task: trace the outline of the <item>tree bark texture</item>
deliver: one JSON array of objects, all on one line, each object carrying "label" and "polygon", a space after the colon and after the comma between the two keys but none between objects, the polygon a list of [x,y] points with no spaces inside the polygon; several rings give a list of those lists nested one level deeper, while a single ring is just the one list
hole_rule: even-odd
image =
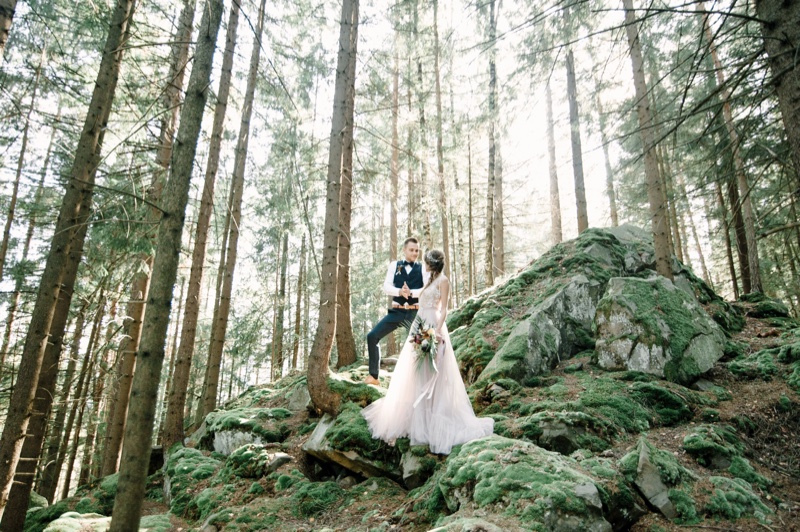
[{"label": "tree bark texture", "polygon": [[486,225],[485,236],[485,284],[488,288],[494,284],[493,249],[493,239],[494,233],[493,228],[494,212],[496,149],[497,81],[495,56],[496,50],[495,44],[496,38],[496,0],[489,0],[490,13],[489,30],[490,53],[489,58],[489,94],[488,98],[489,126],[488,138],[489,144],[488,157]]},{"label": "tree bark texture", "polygon": [[494,193],[495,205],[493,216],[493,277],[496,278],[505,274],[504,258],[505,254],[504,237],[504,219],[503,196],[503,161],[500,148],[498,143],[496,150],[495,179],[495,191]]},{"label": "tree bark texture", "polygon": [[272,383],[283,377],[284,350],[284,326],[285,310],[287,297],[286,293],[288,258],[288,231],[284,231],[282,236],[280,264],[280,273],[277,302],[276,306],[277,314],[275,321],[275,335],[273,339]]},{"label": "tree bark texture", "polygon": [[15,388],[10,398],[8,413],[0,442],[0,515],[4,511],[31,414],[43,358],[60,288],[65,274],[70,246],[75,245],[74,238],[77,229],[88,220],[96,170],[100,157],[101,136],[106,127],[116,87],[133,0],[117,0],[110,19],[110,26],[87,115],[78,143],[66,190],[59,213],[26,338]]},{"label": "tree bark texture", "polygon": [[[750,289],[745,289],[745,293],[751,292],[763,292],[760,271],[758,247],[755,229],[756,218],[753,209],[749,181],[741,154],[741,142],[734,123],[730,102],[731,96],[730,90],[727,86],[722,64],[719,58],[707,14],[704,14],[703,19],[705,36],[708,41],[709,51],[713,61],[722,102],[722,114],[731,145],[731,152],[736,180],[739,191],[739,203],[730,205],[732,209],[741,211],[747,248],[747,258],[749,273]],[[800,10],[795,6],[795,21],[800,20]],[[796,95],[800,95],[800,84],[796,84]],[[696,8],[705,11],[702,1]],[[800,31],[795,26],[794,31],[795,35],[800,35]],[[797,100],[793,106],[797,107]],[[794,115],[800,117],[800,114]]]},{"label": "tree bark texture", "polygon": [[554,123],[552,97],[552,92],[549,82],[546,86],[546,112],[548,143],[550,190],[551,235],[551,243],[554,245],[560,243],[563,239],[560,198],[555,146]]},{"label": "tree bark texture", "polygon": [[223,9],[222,0],[209,0],[205,4],[190,77],[182,110],[179,129],[171,157],[170,172],[161,203],[163,215],[159,226],[150,292],[148,298],[141,341],[137,355],[137,366],[133,382],[119,475],[118,491],[115,501],[110,530],[116,532],[138,530],[155,421],[154,417],[156,406],[174,286],[176,278],[191,175],[206,101],[217,36]]},{"label": "tree bark texture", "polygon": [[213,208],[215,183],[219,165],[224,125],[232,78],[232,70],[240,11],[240,5],[237,0],[231,3],[226,33],[226,42],[218,91],[199,212],[197,218],[189,279],[179,347],[174,357],[174,364],[162,439],[163,446],[166,450],[174,443],[183,439],[184,431],[184,414],[189,377],[191,369],[200,310],[201,290],[209,227]]},{"label": "tree bark texture", "polygon": [[[225,266],[218,303],[212,325],[214,330],[213,341],[209,349],[209,371],[213,372],[222,356],[229,318],[241,223],[241,208],[243,197],[247,156],[250,137],[250,126],[261,52],[261,45],[264,23],[265,0],[261,0],[256,23],[256,37],[251,54],[246,88],[235,154],[234,167],[232,178],[232,194],[229,214],[230,218],[227,239],[227,249],[225,255]],[[209,374],[208,388],[204,390],[203,405],[204,416],[216,408],[217,387],[219,379],[218,375]]]},{"label": "tree bark texture", "polygon": [[[46,431],[50,416],[56,386],[64,336],[69,315],[69,311],[81,257],[83,253],[83,244],[88,225],[84,223],[76,232],[76,245],[70,248],[70,255],[54,313],[49,340],[42,361],[42,368],[39,377],[26,437],[21,450],[20,459],[15,472],[15,480],[10,491],[7,509],[0,523],[0,530],[22,530],[37,468],[40,464],[44,467],[49,466],[49,462],[40,460]],[[59,471],[55,471],[56,479]]]},{"label": "tree bark texture", "polygon": [[654,136],[650,106],[644,71],[644,66],[639,35],[639,26],[636,22],[632,0],[622,0],[625,12],[626,32],[630,50],[631,60],[637,103],[637,111],[644,152],[644,162],[656,259],[656,271],[662,276],[672,279],[671,254],[667,233],[668,229],[666,207],[664,203],[664,192],[656,158]]},{"label": "tree bark texture", "polygon": [[800,53],[800,3],[796,1],[776,0],[757,0],[755,4],[758,17],[762,22],[761,26],[765,49],[767,51],[772,78],[789,144],[797,183],[795,187],[800,188],[800,66],[797,61]]},{"label": "tree bark texture", "polygon": [[326,186],[326,202],[323,243],[323,253],[320,283],[320,304],[317,329],[308,359],[308,386],[312,402],[317,410],[334,415],[338,413],[341,397],[330,389],[328,381],[330,353],[336,329],[337,310],[338,242],[343,141],[345,130],[349,92],[348,67],[350,57],[355,51],[353,47],[354,26],[358,24],[358,0],[343,0],[340,24],[339,46],[337,61]]},{"label": "tree bark texture", "polygon": [[434,60],[435,82],[436,114],[436,136],[437,174],[439,189],[439,203],[438,208],[440,216],[440,222],[442,229],[442,248],[446,256],[444,268],[444,274],[450,278],[450,268],[452,260],[449,253],[450,243],[450,237],[448,225],[446,189],[446,184],[444,171],[442,117],[442,109],[440,59],[440,45],[438,25],[438,0],[433,0],[434,19],[433,23],[434,35]]},{"label": "tree bark texture", "polygon": [[298,369],[298,358],[301,342],[301,316],[302,296],[307,287],[305,286],[306,282],[306,239],[304,233],[302,237],[300,255],[297,285],[294,330],[294,336],[292,352],[292,360],[291,367],[294,371]]},{"label": "tree bark texture", "polygon": [[567,93],[569,105],[570,125],[572,156],[572,161],[576,203],[577,215],[578,233],[582,232],[588,228],[588,218],[584,179],[579,111],[577,99],[577,86],[572,49],[568,49],[566,56],[567,82]]},{"label": "tree bark texture", "polygon": [[346,76],[348,81],[345,111],[345,125],[342,140],[341,189],[340,190],[337,293],[336,342],[338,356],[337,361],[337,368],[353,364],[357,357],[351,317],[351,288],[350,265],[351,237],[351,215],[353,188],[353,173],[355,77],[358,33],[358,4],[353,7],[353,24],[351,30],[351,41]]}]

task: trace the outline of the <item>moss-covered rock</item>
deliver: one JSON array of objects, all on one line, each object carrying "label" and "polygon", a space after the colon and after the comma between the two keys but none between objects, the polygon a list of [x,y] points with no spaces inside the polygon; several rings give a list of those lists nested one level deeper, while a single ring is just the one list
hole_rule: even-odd
[{"label": "moss-covered rock", "polygon": [[683,439],[683,448],[701,464],[716,469],[727,469],[731,464],[731,459],[735,456],[741,455],[744,446],[736,435],[732,427],[725,425],[700,425],[693,428]]},{"label": "moss-covered rock", "polygon": [[194,494],[191,490],[198,481],[212,477],[223,465],[221,461],[206,455],[198,449],[179,447],[169,455],[166,465],[164,477],[164,490],[165,502],[170,505],[170,512],[179,516],[192,515],[196,510],[196,506],[193,502]]},{"label": "moss-covered rock", "polygon": [[749,380],[758,379],[769,381],[779,372],[776,362],[777,349],[766,349],[747,356],[740,357],[732,361],[727,364],[728,369],[735,375],[740,378]]},{"label": "moss-covered rock", "polygon": [[257,444],[247,444],[237,449],[230,454],[226,461],[226,468],[230,470],[233,475],[243,478],[257,478],[265,476],[291,461],[292,459],[288,454],[280,452],[269,452],[263,445]]},{"label": "moss-covered rock", "polygon": [[291,416],[292,412],[285,408],[245,407],[238,407],[227,410],[220,409],[210,412],[199,429],[190,437],[190,441],[198,447],[209,450],[213,450],[226,456],[243,445],[251,443],[261,444],[281,442],[285,440],[290,432],[289,425],[284,421]]},{"label": "moss-covered rock", "polygon": [[438,489],[431,498],[441,500],[452,513],[467,515],[479,508],[484,514],[492,513],[515,519],[520,529],[533,530],[611,530],[611,524],[605,519],[603,501],[597,486],[598,481],[588,472],[583,470],[576,460],[543,450],[535,445],[497,436],[466,443],[447,459],[445,470],[434,478]]},{"label": "moss-covered rock", "polygon": [[711,482],[715,488],[714,492],[703,510],[712,516],[734,520],[744,516],[753,516],[763,522],[767,521],[767,516],[773,512],[762,502],[760,497],[752,490],[752,486],[747,482],[741,479],[732,479],[725,477],[710,477]]},{"label": "moss-covered rock", "polygon": [[626,277],[610,279],[606,294],[598,304],[595,323],[597,337],[596,362],[601,368],[613,370],[633,370],[656,375],[681,384],[688,384],[710,369],[723,355],[725,336],[719,327],[700,306],[695,299],[663,276],[646,279]]},{"label": "moss-covered rock", "polygon": [[344,403],[338,416],[334,418],[327,414],[320,420],[311,436],[303,446],[304,451],[320,459],[336,463],[350,470],[367,477],[386,476],[395,480],[401,480],[401,474],[399,469],[400,451],[379,439],[373,438],[357,404],[351,403]]}]

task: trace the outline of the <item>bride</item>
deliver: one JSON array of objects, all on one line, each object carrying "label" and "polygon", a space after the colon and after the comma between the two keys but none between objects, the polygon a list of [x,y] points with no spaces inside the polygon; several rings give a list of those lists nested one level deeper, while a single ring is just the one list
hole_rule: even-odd
[{"label": "bride", "polygon": [[448,278],[442,274],[445,256],[441,250],[431,250],[424,255],[424,266],[430,273],[430,278],[419,297],[420,307],[416,322],[434,327],[437,342],[434,364],[418,359],[421,350],[412,338],[417,327],[412,327],[412,331],[401,352],[386,395],[365,408],[362,412],[373,436],[393,444],[397,438],[409,437],[411,445],[428,445],[432,453],[449,454],[453,446],[492,434],[494,421],[490,418],[479,418],[475,416],[461,377],[445,321],[450,285]]}]

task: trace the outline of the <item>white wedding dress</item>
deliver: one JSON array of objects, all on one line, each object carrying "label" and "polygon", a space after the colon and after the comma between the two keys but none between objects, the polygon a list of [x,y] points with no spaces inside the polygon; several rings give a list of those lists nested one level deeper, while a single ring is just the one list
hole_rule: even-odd
[{"label": "white wedding dress", "polygon": [[[418,365],[416,359],[417,353],[412,342],[406,341],[401,352],[385,396],[363,409],[362,413],[367,422],[373,437],[392,443],[397,438],[408,437],[413,445],[428,444],[432,453],[449,454],[453,446],[493,434],[494,419],[476,417],[466,391],[453,350],[446,324],[443,324],[441,332],[442,340],[437,344],[436,371],[427,364]],[[442,301],[440,285],[445,276],[441,275],[420,293],[418,317],[432,325],[437,324],[446,308],[446,301]]]}]

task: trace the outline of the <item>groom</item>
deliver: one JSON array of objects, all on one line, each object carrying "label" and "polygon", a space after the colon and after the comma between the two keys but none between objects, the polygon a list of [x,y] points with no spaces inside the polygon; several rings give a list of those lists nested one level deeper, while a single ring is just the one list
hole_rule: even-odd
[{"label": "groom", "polygon": [[380,352],[379,343],[381,339],[402,325],[408,330],[415,319],[419,307],[418,302],[419,295],[428,279],[429,274],[417,260],[420,252],[418,239],[410,237],[404,241],[403,248],[404,260],[393,261],[389,263],[385,280],[383,286],[383,290],[386,295],[392,296],[392,305],[387,314],[367,335],[369,359],[369,374],[365,380],[366,384],[379,385]]}]

